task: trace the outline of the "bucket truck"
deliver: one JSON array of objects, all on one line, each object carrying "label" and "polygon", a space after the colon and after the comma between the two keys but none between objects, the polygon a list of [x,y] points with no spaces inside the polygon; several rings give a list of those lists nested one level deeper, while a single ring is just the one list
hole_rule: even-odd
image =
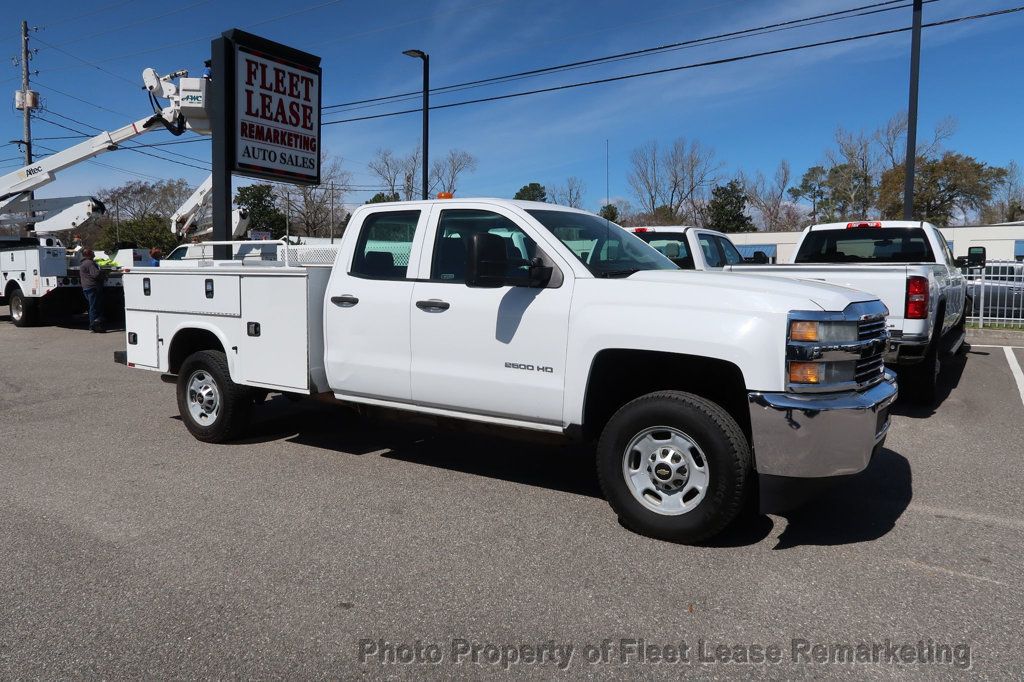
[{"label": "bucket truck", "polygon": [[[119,145],[150,131],[165,129],[177,136],[188,130],[201,134],[210,134],[210,120],[206,109],[208,78],[189,78],[184,70],[161,76],[150,68],[143,71],[143,81],[153,107],[153,113],[116,130],[102,132],[87,140],[0,177],[0,227],[17,228],[15,236],[0,236],[0,305],[8,304],[15,326],[28,326],[38,321],[42,308],[81,308],[84,303],[80,290],[77,268],[77,253],[69,254],[60,240],[48,233],[56,230],[73,228],[103,212],[103,204],[90,197],[34,199],[33,192],[54,181],[59,172],[109,151],[118,150]],[[113,271],[104,285],[120,300],[121,288],[120,272]]]}]

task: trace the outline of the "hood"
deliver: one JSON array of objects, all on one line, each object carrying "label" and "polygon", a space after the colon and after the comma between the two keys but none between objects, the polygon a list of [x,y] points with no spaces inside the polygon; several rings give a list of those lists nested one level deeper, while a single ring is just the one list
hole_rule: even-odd
[{"label": "hood", "polygon": [[709,286],[715,289],[749,292],[753,295],[773,295],[788,299],[810,301],[825,311],[842,311],[852,303],[875,300],[877,296],[851,288],[809,280],[794,280],[764,275],[742,274],[734,272],[714,272],[683,270],[649,270],[638,272],[622,281],[673,284],[685,282],[697,285]]}]

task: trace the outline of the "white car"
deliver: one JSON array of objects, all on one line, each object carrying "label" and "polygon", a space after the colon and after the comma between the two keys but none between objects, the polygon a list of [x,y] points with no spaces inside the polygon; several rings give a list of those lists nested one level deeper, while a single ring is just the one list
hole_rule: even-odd
[{"label": "white car", "polygon": [[244,436],[255,397],[271,392],[321,396],[369,407],[482,423],[503,432],[534,431],[596,442],[598,476],[607,499],[628,528],[657,537],[694,543],[722,531],[759,487],[763,510],[793,504],[783,493],[794,485],[862,471],[885,438],[897,385],[880,363],[887,341],[884,306],[872,295],[831,285],[719,272],[686,272],[631,233],[591,213],[549,204],[495,199],[462,199],[363,205],[354,211],[331,265],[265,264],[259,261],[203,261],[195,268],[136,268],[125,276],[127,350],[117,361],[175,377],[180,416],[194,438],[217,443]]}]

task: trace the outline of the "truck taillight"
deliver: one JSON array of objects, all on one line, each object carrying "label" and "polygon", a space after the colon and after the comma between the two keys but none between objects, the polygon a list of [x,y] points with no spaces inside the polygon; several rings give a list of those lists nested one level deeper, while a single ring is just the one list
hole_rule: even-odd
[{"label": "truck taillight", "polygon": [[929,285],[927,277],[917,276],[911,276],[907,278],[906,293],[905,319],[927,319],[929,304]]},{"label": "truck taillight", "polygon": [[883,224],[879,221],[874,221],[870,222],[850,222],[846,224],[846,229],[864,228],[881,228]]}]

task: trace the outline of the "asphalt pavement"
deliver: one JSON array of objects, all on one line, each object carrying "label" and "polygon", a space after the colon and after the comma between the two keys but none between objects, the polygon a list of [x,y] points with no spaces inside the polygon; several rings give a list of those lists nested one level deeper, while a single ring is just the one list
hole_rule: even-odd
[{"label": "asphalt pavement", "polygon": [[970,675],[1019,678],[1024,667],[1024,467],[1024,407],[1004,348],[977,343],[966,357],[945,363],[943,400],[933,411],[899,403],[886,448],[866,470],[789,516],[750,516],[706,547],[682,546],[640,537],[622,528],[598,491],[589,452],[361,419],[343,408],[273,399],[258,408],[250,439],[226,446],[206,445],[191,438],[178,418],[173,389],[152,373],[113,364],[112,353],[124,345],[123,334],[90,335],[80,322],[18,330],[0,310],[0,678],[393,677],[479,677],[508,673],[529,677],[766,677],[929,678]]}]

